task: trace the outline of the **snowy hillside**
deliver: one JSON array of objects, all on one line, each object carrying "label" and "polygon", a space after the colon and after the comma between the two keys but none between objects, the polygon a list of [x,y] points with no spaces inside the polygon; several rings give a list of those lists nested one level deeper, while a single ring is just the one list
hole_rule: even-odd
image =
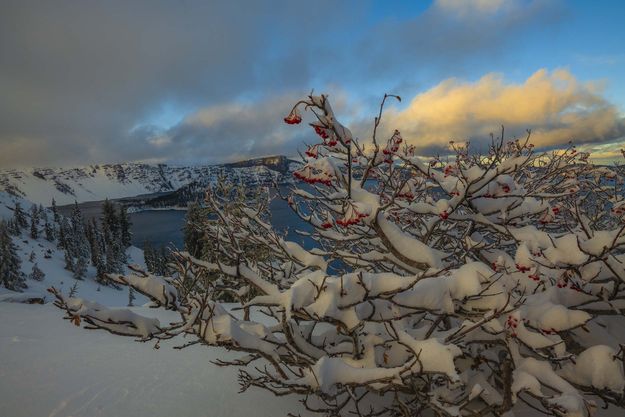
[{"label": "snowy hillside", "polygon": [[23,209],[29,210],[33,203],[25,199],[8,193],[0,190],[0,219],[4,219],[7,220],[13,216],[13,208],[15,207],[15,203],[17,202],[22,205]]},{"label": "snowy hillside", "polygon": [[[33,298],[43,298],[49,301],[50,297],[46,289],[53,286],[67,293],[73,285],[77,283],[77,295],[108,305],[125,306],[128,302],[128,291],[117,290],[113,288],[99,285],[94,279],[96,272],[93,266],[88,266],[87,275],[83,281],[78,281],[72,278],[72,273],[64,268],[64,251],[58,248],[54,242],[49,242],[42,238],[34,240],[24,234],[18,238],[12,239],[17,247],[19,257],[22,261],[21,270],[27,277],[30,273],[34,263],[45,273],[45,277],[41,282],[29,278],[25,281],[28,287],[22,292],[15,292],[0,286],[0,306],[2,301],[13,302],[19,302]],[[130,247],[127,252],[129,257],[128,262],[132,264],[144,265],[143,252],[135,247]],[[134,304],[139,305],[146,303],[147,299],[138,294]],[[30,259],[32,254],[34,254],[32,262]]]},{"label": "snowy hillside", "polygon": [[[276,402],[269,393],[253,390],[240,397],[237,393],[236,374],[233,369],[215,366],[210,360],[235,356],[222,350],[195,346],[181,352],[173,349],[174,343],[163,342],[158,350],[132,340],[101,333],[85,331],[62,319],[63,313],[51,304],[51,295],[45,290],[52,286],[68,295],[73,285],[77,285],[76,296],[94,301],[107,306],[124,309],[128,303],[128,289],[119,290],[98,284],[95,280],[96,269],[90,265],[83,281],[73,280],[71,272],[64,269],[64,251],[43,238],[31,239],[26,232],[12,239],[22,262],[21,271],[27,276],[35,263],[46,274],[42,281],[26,279],[27,288],[22,292],[11,291],[0,286],[0,348],[3,358],[0,363],[0,417],[63,416],[197,416],[199,411],[211,403],[211,412],[203,415],[238,416],[255,414],[264,416],[283,415],[283,410],[296,408],[296,398],[288,398]],[[13,198],[6,193],[0,193],[0,206],[4,220],[12,216],[13,201],[19,201],[26,209],[33,205],[26,200]],[[134,311],[158,318],[164,323],[178,319],[174,313],[163,313],[147,307],[134,307]],[[128,262],[144,266],[143,251],[131,246],[127,251]],[[135,293],[134,305],[140,306],[148,302],[144,296]],[[44,299],[45,305],[23,303],[29,300]],[[265,404],[261,414],[255,409],[259,400]],[[154,371],[148,376],[144,371],[148,367]],[[215,383],[228,380],[227,384]],[[186,404],[181,410],[179,403]]]},{"label": "snowy hillside", "polygon": [[59,205],[70,204],[75,201],[80,202],[136,196],[142,194],[171,191],[193,182],[208,184],[221,174],[249,184],[256,184],[274,181],[282,182],[291,177],[285,174],[290,170],[290,162],[286,157],[277,156],[244,161],[235,164],[192,166],[173,166],[162,164],[148,164],[132,163],[96,165],[75,168],[7,170],[0,170],[0,190],[16,196],[23,197],[38,204],[49,205],[53,197]]}]

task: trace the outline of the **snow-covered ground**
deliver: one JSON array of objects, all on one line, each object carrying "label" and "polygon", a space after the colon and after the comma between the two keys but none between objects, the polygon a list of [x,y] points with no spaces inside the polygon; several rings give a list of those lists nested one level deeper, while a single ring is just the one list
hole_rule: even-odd
[{"label": "snow-covered ground", "polygon": [[[239,395],[236,369],[218,367],[209,361],[218,358],[232,358],[233,354],[221,349],[193,346],[181,351],[172,348],[183,343],[184,339],[160,343],[160,349],[153,349],[154,343],[137,343],[133,339],[114,336],[102,331],[89,331],[75,326],[63,318],[63,312],[52,305],[47,287],[54,286],[66,293],[78,282],[77,296],[115,307],[127,308],[128,291],[99,286],[93,279],[95,272],[91,266],[85,281],[76,281],[64,268],[63,251],[43,239],[33,240],[25,236],[15,240],[22,262],[23,273],[29,273],[33,265],[28,259],[31,252],[35,252],[35,261],[47,276],[41,283],[28,278],[28,288],[21,294],[0,287],[0,417],[140,416],[278,416],[298,408],[297,398],[275,398],[267,392],[254,390]],[[144,307],[134,307],[140,314],[158,317],[164,324],[177,319],[177,315]],[[132,247],[128,251],[131,263],[144,264],[142,250]],[[15,302],[34,297],[46,297],[47,305],[32,305]],[[134,305],[142,305],[148,300],[137,293]],[[51,258],[44,258],[49,250]]]},{"label": "snow-covered ground", "polygon": [[[171,417],[284,416],[289,411],[299,409],[296,398],[275,398],[267,392],[254,389],[239,395],[235,369],[219,367],[209,362],[213,359],[233,356],[222,350],[196,345],[181,351],[171,349],[176,343],[162,343],[158,350],[149,345],[99,331],[90,331],[79,328],[62,319],[63,313],[51,305],[29,305],[0,302],[0,415],[4,417],[65,417],[130,416]],[[155,310],[142,307],[135,309],[143,314],[155,314]],[[167,318],[160,314],[160,320],[175,319],[175,315]]]}]

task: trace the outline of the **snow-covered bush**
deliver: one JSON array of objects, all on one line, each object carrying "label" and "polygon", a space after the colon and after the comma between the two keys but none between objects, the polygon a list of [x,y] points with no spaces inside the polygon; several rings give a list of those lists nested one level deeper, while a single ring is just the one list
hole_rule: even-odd
[{"label": "snow-covered bush", "polygon": [[[320,142],[309,147],[295,176],[301,183],[284,196],[295,213],[312,228],[307,233],[315,248],[305,248],[272,229],[265,198],[233,200],[219,190],[207,191],[206,204],[215,217],[203,225],[214,250],[212,260],[199,260],[184,252],[176,255],[178,274],[168,279],[139,271],[127,276],[113,275],[112,279],[150,297],[156,306],[180,312],[181,322],[167,326],[129,311],[114,310],[80,299],[68,298],[52,288],[57,304],[78,324],[81,319],[94,327],[144,340],[167,339],[183,334],[196,336],[196,342],[246,353],[238,360],[219,364],[239,366],[242,389],[258,386],[278,394],[300,394],[305,408],[330,415],[418,415],[427,409],[439,416],[472,416],[501,415],[524,403],[553,416],[588,416],[596,406],[611,405],[622,407],[624,385],[622,335],[625,269],[625,204],[621,171],[594,165],[572,146],[562,152],[536,153],[529,139],[505,141],[503,131],[484,155],[473,153],[469,145],[451,144],[451,157],[426,159],[418,157],[397,131],[383,141],[377,136],[385,102],[396,96],[385,96],[367,143],[359,141],[337,119],[326,96],[311,96],[297,103],[284,122],[299,125],[307,111]],[[212,296],[225,288],[238,295],[246,308],[258,312],[245,321],[237,311],[230,312]]]}]

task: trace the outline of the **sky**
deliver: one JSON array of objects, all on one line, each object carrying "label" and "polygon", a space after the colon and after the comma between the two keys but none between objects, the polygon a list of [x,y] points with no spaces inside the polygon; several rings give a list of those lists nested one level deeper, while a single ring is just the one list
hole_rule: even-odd
[{"label": "sky", "polygon": [[530,128],[534,145],[543,149],[561,148],[571,140],[581,149],[590,150],[598,163],[619,160],[625,138],[625,1],[528,0],[340,1],[181,1],[0,0],[0,168],[55,167],[136,161],[182,164],[209,164],[275,154],[295,155],[316,139],[311,128],[285,125],[282,120],[296,101],[311,92],[328,94],[339,119],[349,126],[362,143],[369,141],[375,113],[385,92],[401,95],[402,101],[389,106],[382,119],[382,134],[399,129],[407,142],[415,145],[422,155],[444,153],[450,141],[470,140],[477,149],[504,125],[508,138],[523,137]]}]

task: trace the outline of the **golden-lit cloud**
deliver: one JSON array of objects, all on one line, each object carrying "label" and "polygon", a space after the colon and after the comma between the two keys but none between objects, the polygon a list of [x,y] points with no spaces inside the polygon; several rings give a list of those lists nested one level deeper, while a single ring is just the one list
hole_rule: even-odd
[{"label": "golden-lit cloud", "polygon": [[450,140],[465,140],[480,141],[489,140],[490,132],[498,132],[502,124],[509,136],[524,136],[526,129],[532,129],[533,144],[543,147],[559,146],[570,141],[580,143],[613,141],[625,136],[625,123],[617,108],[603,97],[601,87],[595,83],[580,82],[568,71],[563,69],[551,71],[540,69],[522,83],[507,83],[500,74],[488,74],[474,82],[464,82],[457,79],[448,79],[428,90],[415,96],[405,109],[390,109],[385,118],[387,129],[398,128],[407,141],[422,148],[445,146]]}]

